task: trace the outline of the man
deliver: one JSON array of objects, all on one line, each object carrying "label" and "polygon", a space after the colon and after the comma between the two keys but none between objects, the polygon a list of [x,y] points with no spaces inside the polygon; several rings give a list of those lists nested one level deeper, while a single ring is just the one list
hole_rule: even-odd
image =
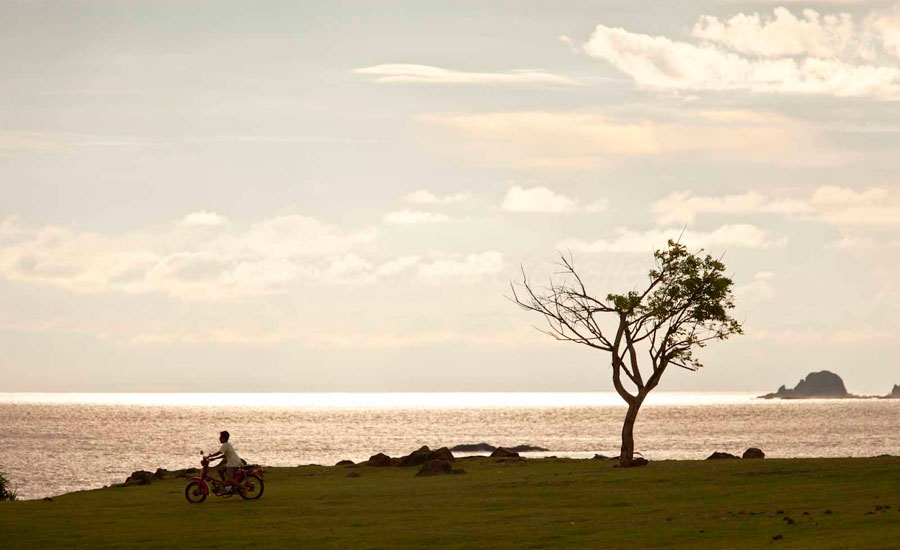
[{"label": "man", "polygon": [[221,446],[217,452],[208,456],[211,461],[222,457],[222,461],[218,465],[218,470],[221,477],[225,483],[229,485],[229,490],[233,492],[234,488],[234,473],[236,469],[242,465],[241,459],[238,455],[229,441],[230,435],[228,431],[221,431],[219,439]]}]

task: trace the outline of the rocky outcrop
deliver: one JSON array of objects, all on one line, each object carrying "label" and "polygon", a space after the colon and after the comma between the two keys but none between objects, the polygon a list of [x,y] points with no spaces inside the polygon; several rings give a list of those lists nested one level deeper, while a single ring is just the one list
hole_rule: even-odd
[{"label": "rocky outcrop", "polygon": [[438,460],[453,461],[454,457],[452,453],[448,448],[444,447],[434,450],[430,450],[428,446],[424,446],[406,456],[400,458],[396,465],[404,467],[421,465],[429,461]]},{"label": "rocky outcrop", "polygon": [[713,452],[706,460],[734,459],[740,458],[729,453],[723,452]]},{"label": "rocky outcrop", "polygon": [[134,472],[129,476],[124,483],[125,486],[138,485],[149,485],[154,479],[154,474],[148,471],[139,470]]},{"label": "rocky outcrop", "polygon": [[354,461],[346,459],[345,460],[341,460],[334,465],[338,466],[343,466],[354,465]]},{"label": "rocky outcrop", "polygon": [[795,399],[818,398],[841,398],[854,397],[847,392],[843,381],[838,375],[829,371],[812,372],[804,379],[799,382],[795,388],[789,390],[783,385],[775,392],[760,396],[765,399]]},{"label": "rocky outcrop", "polygon": [[[454,446],[450,450],[454,452],[465,453],[491,453],[497,449],[497,447],[484,442],[476,444],[462,444]],[[550,450],[542,447],[528,444],[523,444],[511,447],[506,447],[506,449],[516,452],[545,452]]]},{"label": "rocky outcrop", "polygon": [[765,459],[765,453],[761,449],[757,448],[751,447],[744,452],[742,456],[743,459]]},{"label": "rocky outcrop", "polygon": [[519,453],[511,450],[501,447],[496,449],[489,455],[493,458],[519,458]]},{"label": "rocky outcrop", "polygon": [[389,456],[383,453],[378,453],[375,455],[371,456],[365,464],[369,466],[376,467],[389,467],[395,464],[395,459],[393,459]]},{"label": "rocky outcrop", "polygon": [[476,444],[461,444],[453,446],[450,450],[453,452],[466,453],[489,453],[494,451],[496,447],[487,443],[484,442]]},{"label": "rocky outcrop", "polygon": [[894,385],[891,393],[885,396],[885,398],[892,399],[900,399],[900,385]]}]

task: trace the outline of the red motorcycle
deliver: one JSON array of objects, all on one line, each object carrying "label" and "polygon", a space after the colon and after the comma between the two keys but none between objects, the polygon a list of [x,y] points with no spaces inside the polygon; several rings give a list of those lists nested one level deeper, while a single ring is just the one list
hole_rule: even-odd
[{"label": "red motorcycle", "polygon": [[264,489],[261,467],[257,465],[243,466],[236,469],[234,473],[234,488],[221,478],[209,475],[209,458],[204,453],[201,463],[202,467],[200,476],[189,478],[185,491],[185,497],[189,503],[196,504],[203,503],[211,491],[215,496],[230,497],[237,494],[246,500],[256,500],[262,496]]}]

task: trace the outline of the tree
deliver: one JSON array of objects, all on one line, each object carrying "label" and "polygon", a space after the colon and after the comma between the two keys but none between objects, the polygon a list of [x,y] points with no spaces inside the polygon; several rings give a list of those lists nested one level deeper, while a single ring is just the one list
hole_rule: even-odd
[{"label": "tree", "polygon": [[[536,289],[523,271],[521,283],[511,285],[514,301],[523,308],[543,315],[550,328],[543,331],[559,340],[581,344],[610,354],[613,386],[628,406],[623,425],[619,464],[624,467],[632,466],[634,455],[634,425],[641,406],[649,393],[656,388],[669,365],[696,372],[702,366],[694,352],[712,340],[723,340],[742,332],[742,326],[730,315],[734,307],[733,281],[724,274],[726,265],[708,255],[701,257],[703,250],[692,253],[683,244],[669,240],[666,248],[654,253],[655,266],[649,273],[649,283],[643,292],[633,291],[623,294],[608,294],[605,299],[596,298],[588,292],[571,259],[561,255],[560,272],[556,281],[552,276],[546,288]],[[645,370],[640,369],[643,355]]]}]

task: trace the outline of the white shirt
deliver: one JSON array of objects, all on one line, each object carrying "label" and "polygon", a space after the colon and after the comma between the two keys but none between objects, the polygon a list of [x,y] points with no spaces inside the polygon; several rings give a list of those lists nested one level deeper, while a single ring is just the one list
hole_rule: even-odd
[{"label": "white shirt", "polygon": [[221,446],[218,452],[223,454],[225,459],[225,467],[239,467],[243,465],[240,458],[234,449],[230,442],[224,442]]}]

